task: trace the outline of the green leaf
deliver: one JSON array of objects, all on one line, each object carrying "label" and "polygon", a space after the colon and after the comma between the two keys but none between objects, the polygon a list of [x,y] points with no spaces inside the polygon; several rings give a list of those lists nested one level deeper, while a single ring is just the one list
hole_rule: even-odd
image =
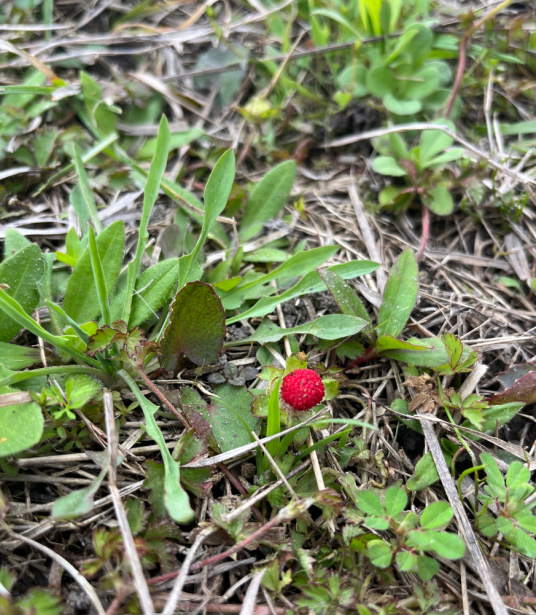
[{"label": "green leaf", "polygon": [[411,80],[404,81],[403,90],[404,99],[412,101],[423,99],[436,91],[439,86],[439,74],[435,67],[431,66],[426,66],[413,74]]},{"label": "green leaf", "polygon": [[327,269],[317,271],[343,314],[358,317],[370,323],[370,318],[365,307],[358,297],[356,293],[349,284],[348,284],[338,275],[334,272]]},{"label": "green leaf", "polygon": [[403,116],[406,115],[412,115],[422,110],[422,103],[418,100],[402,100],[398,99],[390,93],[387,93],[383,99],[383,103],[387,110],[394,114]]},{"label": "green leaf", "polygon": [[[278,434],[281,430],[280,423],[280,413],[279,396],[282,379],[279,377],[270,395],[268,403],[268,411],[266,431],[266,435],[270,436]],[[267,443],[266,447],[268,451],[273,457],[277,453],[281,439],[277,438],[272,441]],[[269,460],[265,457],[263,467],[265,472],[269,466]]]},{"label": "green leaf", "polygon": [[432,551],[447,559],[458,559],[464,556],[465,550],[465,544],[462,538],[454,534],[445,532],[429,531],[413,531],[408,534],[406,541],[406,545],[424,551]]},{"label": "green leaf", "polygon": [[422,555],[418,555],[417,558],[417,573],[421,580],[425,582],[433,578],[440,568],[440,564],[436,559]]},{"label": "green leaf", "polygon": [[[128,326],[130,330],[156,315],[157,310],[161,308],[169,298],[177,282],[178,276],[179,258],[173,258],[158,263],[145,270],[137,279]],[[112,321],[117,320],[122,311],[125,295],[125,290],[116,296],[111,307]]]},{"label": "green leaf", "polygon": [[79,374],[69,378],[65,384],[65,392],[70,408],[81,408],[93,398],[102,388],[102,384],[87,374]]},{"label": "green leaf", "polygon": [[340,246],[324,246],[304,252],[300,252],[296,254],[273,271],[249,283],[243,282],[236,287],[222,298],[222,303],[226,309],[232,309],[238,307],[245,298],[252,298],[259,295],[253,292],[263,285],[275,280],[301,276],[320,266],[327,260],[336,254]]},{"label": "green leaf", "polygon": [[[315,271],[307,274],[294,286],[280,295],[273,297],[263,297],[250,309],[234,317],[230,318],[226,321],[228,325],[246,318],[250,318],[256,316],[264,316],[272,312],[277,305],[284,302],[303,295],[322,291],[326,289],[325,284],[318,273]],[[379,265],[371,261],[352,261],[350,262],[328,268],[331,271],[335,273],[345,280],[354,278],[375,271]]]},{"label": "green leaf", "polygon": [[94,282],[96,288],[100,311],[106,324],[111,325],[109,303],[104,272],[97,247],[93,228],[89,227],[89,249],[91,266],[93,274]]},{"label": "green leaf", "polygon": [[451,214],[454,208],[453,200],[451,194],[447,188],[443,187],[437,187],[428,190],[426,196],[422,198],[424,203],[434,214],[444,216]]},{"label": "green leaf", "polygon": [[57,499],[54,504],[52,511],[52,516],[54,520],[71,520],[89,513],[93,509],[94,501],[94,497],[100,486],[108,470],[108,463],[101,471],[96,479],[87,487],[83,489],[74,491]]},{"label": "green leaf", "polygon": [[311,322],[291,328],[283,329],[268,319],[264,319],[252,336],[235,342],[231,342],[230,345],[244,344],[248,344],[252,342],[257,342],[264,345],[270,342],[276,342],[288,335],[299,334],[309,334],[325,340],[333,340],[354,335],[364,328],[368,323],[363,319],[351,316],[339,315],[336,314],[323,316]]},{"label": "green leaf", "polygon": [[17,252],[32,243],[29,240],[17,230],[12,228],[7,228],[5,232],[4,243],[4,257],[8,258],[12,256]]},{"label": "green leaf", "polygon": [[533,537],[528,536],[521,528],[516,528],[514,536],[515,536],[515,546],[526,556],[530,558],[536,558],[536,542]]},{"label": "green leaf", "polygon": [[536,517],[530,513],[523,516],[517,515],[515,517],[517,522],[522,528],[526,530],[532,534],[536,534]]},{"label": "green leaf", "polygon": [[37,348],[32,348],[1,342],[0,343],[0,365],[6,368],[14,370],[23,369],[33,364],[41,362],[40,350]]},{"label": "green leaf", "polygon": [[386,490],[384,505],[388,516],[393,519],[397,517],[405,508],[407,503],[407,497],[405,492],[398,487],[391,487]]},{"label": "green leaf", "polygon": [[15,601],[15,613],[22,615],[61,615],[64,611],[60,598],[53,594],[52,590],[46,590],[39,588],[33,588]]},{"label": "green leaf", "polygon": [[138,239],[134,260],[129,264],[127,272],[127,284],[122,318],[125,322],[129,322],[130,318],[133,296],[136,280],[140,272],[142,259],[146,248],[149,236],[148,229],[149,220],[160,189],[160,185],[166,168],[169,150],[170,133],[166,117],[162,115],[157,138],[156,151],[151,164],[144,190],[142,217],[140,221]]},{"label": "green leaf", "polygon": [[426,164],[422,167],[423,169],[427,168],[443,166],[449,162],[456,161],[463,157],[465,149],[461,147],[453,147],[433,158],[428,160]]},{"label": "green leaf", "polygon": [[485,470],[487,477],[487,485],[488,489],[493,496],[503,499],[506,497],[506,490],[503,476],[493,457],[488,453],[481,453],[480,456],[482,461],[485,466]]},{"label": "green leaf", "polygon": [[[424,130],[421,135],[419,147],[419,159],[421,168],[426,168],[426,165],[436,156],[440,153],[443,152],[452,145],[453,139],[443,131],[439,130]],[[433,122],[448,127],[453,131],[455,131],[455,127],[453,123],[445,119],[439,119]]]},{"label": "green leaf", "polygon": [[275,218],[284,205],[291,191],[296,172],[296,163],[291,159],[280,164],[268,172],[255,186],[246,204],[240,227],[239,237],[242,242],[249,240],[259,232],[263,223]]},{"label": "green leaf", "polygon": [[395,159],[389,156],[379,156],[374,159],[372,166],[373,170],[380,174],[390,176],[401,177],[407,175],[407,172],[399,165]]},{"label": "green leaf", "polygon": [[[72,319],[81,324],[96,318],[100,312],[100,308],[92,270],[89,247],[84,250],[69,280],[63,306],[64,310]],[[104,230],[96,239],[96,245],[102,266],[106,287],[106,292],[109,296],[114,287],[122,265],[125,236],[123,221],[116,221]]]},{"label": "green leaf", "polygon": [[368,527],[372,529],[383,530],[387,530],[389,527],[389,523],[387,519],[380,517],[367,516],[365,519],[365,523]]},{"label": "green leaf", "polygon": [[528,483],[530,480],[530,472],[528,468],[520,462],[515,461],[509,465],[506,477],[506,486],[510,488],[510,489],[514,489],[520,485]]},{"label": "green leaf", "polygon": [[191,254],[181,257],[179,268],[179,289],[183,287],[188,281],[193,281],[191,278],[193,272],[197,271],[193,266],[198,253],[204,244],[209,232],[217,217],[222,213],[225,208],[233,185],[235,173],[235,158],[233,150],[228,150],[219,159],[214,168],[205,187],[204,198],[204,213],[203,224],[198,241]]},{"label": "green leaf", "polygon": [[417,566],[417,556],[413,554],[408,551],[399,551],[396,555],[396,563],[399,570],[404,571],[410,571]]},{"label": "green leaf", "polygon": [[[26,314],[30,314],[38,306],[40,298],[37,286],[45,271],[45,261],[39,248],[35,243],[23,248],[10,257],[5,259],[0,265],[0,284],[4,284],[10,287],[4,292],[17,301]],[[7,316],[5,312],[0,311],[0,342],[9,342],[21,329],[20,323]]]},{"label": "green leaf", "polygon": [[394,265],[385,288],[383,301],[379,311],[377,333],[379,337],[387,334],[397,337],[402,331],[416,302],[418,291],[418,267],[412,251],[409,247],[400,256]]},{"label": "green leaf", "polygon": [[76,144],[73,146],[74,158],[74,163],[78,178],[79,194],[81,198],[77,202],[79,207],[75,208],[79,217],[81,228],[84,229],[90,219],[97,233],[102,233],[102,224],[99,218],[94,198],[93,193],[90,187],[87,175],[80,153]]},{"label": "green leaf", "polygon": [[224,338],[226,334],[225,313],[220,300],[210,285],[199,282],[192,282],[183,287],[177,294],[171,306],[169,323],[164,333],[161,345],[163,356],[162,363],[165,369],[172,371],[177,369],[181,354],[185,354],[190,360],[199,365],[203,365],[215,362],[222,347]]},{"label": "green leaf", "polygon": [[373,540],[367,543],[367,552],[372,564],[380,568],[387,568],[391,564],[392,558],[392,552],[390,546],[382,540]]},{"label": "green leaf", "polygon": [[407,341],[404,341],[397,339],[391,335],[383,335],[377,340],[376,347],[377,354],[382,354],[388,356],[392,356],[392,351],[403,351],[397,354],[397,357],[400,361],[405,359],[399,359],[400,356],[405,356],[406,353],[414,353],[407,356],[409,358],[413,358],[413,356],[423,350],[433,350],[432,346],[419,343],[419,344]]},{"label": "green leaf", "polygon": [[441,501],[437,501],[427,506],[423,512],[420,519],[420,524],[423,529],[428,530],[443,528],[447,527],[453,517],[454,513],[451,507],[447,502]]},{"label": "green leaf", "polygon": [[33,446],[39,442],[43,431],[44,420],[41,409],[37,403],[32,402],[28,403],[0,407],[0,457],[4,457],[21,452]]},{"label": "green leaf", "polygon": [[431,453],[427,452],[416,464],[414,473],[408,480],[406,486],[409,491],[419,491],[439,480],[439,476]]},{"label": "green leaf", "polygon": [[363,490],[358,492],[357,499],[357,505],[360,510],[366,514],[381,517],[385,516],[385,511],[377,494],[371,490]]},{"label": "green leaf", "polygon": [[[177,150],[197,139],[205,134],[203,129],[194,127],[185,131],[176,133],[171,133],[169,141],[169,151]],[[141,161],[151,159],[155,156],[158,146],[158,138],[153,137],[146,140],[137,153],[137,159]]]},{"label": "green leaf", "polygon": [[386,95],[394,90],[396,83],[393,73],[387,66],[380,66],[368,71],[366,81],[366,86],[371,93],[378,98],[382,98]]},{"label": "green leaf", "polygon": [[134,394],[144,414],[146,424],[145,428],[149,436],[157,442],[164,462],[165,471],[164,488],[164,504],[169,515],[177,524],[189,524],[194,518],[194,513],[190,505],[188,496],[180,484],[180,477],[179,464],[173,460],[163,436],[153,415],[160,409],[144,397],[135,383],[125,371],[121,370],[118,374],[124,379]]}]

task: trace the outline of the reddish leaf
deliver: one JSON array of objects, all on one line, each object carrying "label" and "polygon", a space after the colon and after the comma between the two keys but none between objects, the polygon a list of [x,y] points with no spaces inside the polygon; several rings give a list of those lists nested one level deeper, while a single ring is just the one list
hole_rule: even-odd
[{"label": "reddish leaf", "polygon": [[498,375],[498,379],[504,389],[508,389],[513,385],[515,381],[530,372],[536,370],[536,363],[532,363],[528,362],[530,363],[516,364],[506,371]]},{"label": "reddish leaf", "polygon": [[180,357],[183,353],[193,362],[199,365],[206,365],[216,361],[221,350],[226,332],[225,319],[225,313],[220,300],[211,285],[199,282],[193,282],[186,285],[179,291],[174,300],[171,307],[169,324],[164,334],[161,346],[163,355],[162,364],[165,369],[174,371],[178,368]]},{"label": "reddish leaf", "polygon": [[504,404],[514,402],[521,402],[525,404],[528,404],[536,402],[536,371],[531,371],[514,381],[512,386],[503,391],[492,396],[488,401],[493,405]]}]

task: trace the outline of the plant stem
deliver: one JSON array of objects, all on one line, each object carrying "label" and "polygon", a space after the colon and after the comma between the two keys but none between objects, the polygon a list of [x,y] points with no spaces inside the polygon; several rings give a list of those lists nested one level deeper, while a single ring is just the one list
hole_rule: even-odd
[{"label": "plant stem", "polygon": [[429,235],[430,223],[430,211],[424,204],[422,207],[422,229],[421,240],[419,250],[415,261],[420,262],[424,254],[426,248]]}]

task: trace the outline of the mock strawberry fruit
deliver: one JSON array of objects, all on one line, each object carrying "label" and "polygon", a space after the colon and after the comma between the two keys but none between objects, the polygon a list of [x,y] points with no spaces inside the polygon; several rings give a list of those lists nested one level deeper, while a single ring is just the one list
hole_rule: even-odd
[{"label": "mock strawberry fruit", "polygon": [[281,389],[281,394],[284,401],[295,410],[302,411],[308,410],[319,404],[324,397],[325,393],[323,382],[316,372],[309,369],[297,369],[283,377]]}]

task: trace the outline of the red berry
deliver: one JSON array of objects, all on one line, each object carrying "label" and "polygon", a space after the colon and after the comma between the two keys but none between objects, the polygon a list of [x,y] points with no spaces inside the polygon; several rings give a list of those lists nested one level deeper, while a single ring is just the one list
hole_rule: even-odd
[{"label": "red berry", "polygon": [[281,390],[281,394],[284,401],[295,410],[301,411],[308,410],[319,404],[324,397],[325,393],[323,382],[316,372],[309,369],[297,369],[283,377]]}]

